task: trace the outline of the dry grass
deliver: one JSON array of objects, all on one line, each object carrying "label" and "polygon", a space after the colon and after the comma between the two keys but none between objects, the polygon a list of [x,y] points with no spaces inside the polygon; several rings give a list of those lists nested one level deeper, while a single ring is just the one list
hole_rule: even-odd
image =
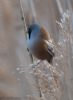
[{"label": "dry grass", "polygon": [[[49,3],[49,1],[51,5],[48,5],[53,8],[51,9],[52,13],[54,14],[51,14],[51,12],[48,13],[55,16],[50,16],[50,18],[46,15],[47,10],[44,10],[45,14],[43,14],[41,10],[37,10],[38,14],[40,22],[45,24],[47,21],[45,23],[43,19],[44,18],[48,18],[48,21],[51,21],[49,26],[53,26],[51,28],[53,31],[55,28],[55,23],[57,26],[58,30],[56,30],[58,34],[57,42],[54,37],[53,37],[53,43],[55,44],[54,49],[55,49],[56,55],[53,62],[53,65],[49,65],[46,61],[41,61],[38,65],[28,68],[25,67],[24,64],[25,64],[29,61],[25,62],[24,61],[23,53],[24,55],[25,53],[25,59],[27,59],[28,60],[26,55],[26,51],[27,50],[23,49],[23,44],[21,40],[19,38],[22,39],[23,35],[20,35],[20,33],[24,30],[26,31],[23,27],[19,30],[23,30],[18,33],[18,29],[17,31],[14,25],[13,27],[12,24],[15,25],[17,24],[12,20],[16,20],[19,21],[18,16],[13,18],[13,15],[11,14],[17,14],[15,13],[17,12],[13,13],[14,12],[12,7],[15,7],[15,6],[15,5],[10,4],[12,3],[12,1],[8,0],[0,0],[0,2],[2,13],[3,18],[1,17],[3,25],[3,31],[1,32],[4,32],[3,40],[7,39],[5,40],[8,42],[2,42],[7,44],[4,46],[8,48],[3,50],[9,50],[7,54],[11,53],[9,54],[11,55],[4,58],[9,57],[10,57],[10,59],[8,58],[9,59],[9,63],[7,62],[9,64],[9,68],[6,64],[5,66],[1,66],[2,65],[4,64],[0,64],[0,80],[2,81],[2,80],[9,83],[10,84],[16,84],[14,87],[14,88],[17,86],[17,81],[16,76],[18,76],[19,77],[21,82],[18,82],[19,85],[20,83],[20,89],[19,87],[15,89],[15,91],[14,93],[14,89],[12,88],[12,92],[10,92],[11,86],[7,91],[7,87],[4,88],[6,88],[5,90],[1,88],[0,93],[1,93],[0,96],[7,96],[8,94],[13,97],[16,92],[17,95],[16,89],[20,92],[18,96],[21,96],[21,98],[24,98],[24,94],[25,94],[26,100],[63,100],[67,100],[68,97],[70,99],[68,100],[73,100],[72,95],[73,88],[72,87],[73,83],[72,82],[73,77],[72,73],[73,57],[73,28],[72,30],[73,24],[73,20],[72,9],[70,5],[71,3],[69,5],[70,9],[64,12],[64,7],[62,7],[63,2],[64,1],[60,2],[62,0],[56,0],[56,5],[53,5],[55,6],[57,5],[58,10],[60,15],[59,15],[56,17],[60,16],[61,17],[61,20],[58,21],[58,19],[56,22],[55,14],[54,9],[52,6],[53,2],[52,0],[46,0],[44,1]],[[15,74],[13,75],[11,73],[12,71],[16,64],[22,64],[23,66],[18,69],[19,73],[14,70]],[[35,0],[36,4],[36,5],[31,7],[27,7],[27,8],[31,8],[30,10],[35,18],[36,18],[35,10],[33,8],[38,4],[36,0]],[[18,43],[19,41],[20,42],[19,51],[21,51],[19,55],[19,52],[16,56],[16,51],[13,51],[18,47]],[[11,33],[10,27],[13,29],[15,29],[14,34],[13,32]],[[36,91],[38,92],[38,96],[36,96]],[[39,3],[40,6],[44,3],[40,3],[40,1],[39,0],[40,5]],[[37,90],[32,89],[34,88],[35,86]],[[20,40],[18,41],[17,42],[17,37]],[[7,33],[8,33],[10,37],[6,37],[8,36]],[[18,57],[21,58],[17,61]],[[33,84],[34,82],[32,80],[36,81],[35,82],[35,84]],[[4,61],[4,59],[2,63],[6,63]],[[30,89],[24,89],[27,88],[30,87]],[[14,2],[16,1],[14,1],[13,0],[13,4],[15,4]],[[21,7],[19,6],[21,5],[17,6],[17,4],[16,7]],[[21,0],[23,4],[24,1]],[[21,23],[22,26],[24,23],[22,24],[22,20]],[[52,21],[53,23],[54,21],[54,27],[53,25]],[[54,36],[57,34],[55,32]],[[14,41],[16,38],[16,44],[15,41]],[[24,14],[22,15],[24,15],[23,17],[26,15]],[[55,40],[56,42],[57,43],[54,43]],[[11,63],[11,67],[10,69],[10,65]],[[53,21],[51,20],[50,19],[53,19]],[[15,12],[16,10],[16,8],[15,8]],[[19,24],[19,23],[20,22],[16,23]],[[25,42],[24,45],[26,45]],[[2,44],[1,44],[2,46],[4,45]],[[37,6],[36,8],[38,9]],[[47,6],[46,9],[48,8]],[[25,10],[27,9],[22,9]],[[41,16],[42,13],[42,18]],[[31,17],[30,20],[31,22]],[[2,27],[2,24],[0,24],[1,25]],[[12,38],[12,43],[11,41]],[[21,14],[20,16],[22,16]],[[20,45],[22,44],[22,46]],[[11,58],[10,56],[12,56]],[[28,64],[27,66],[29,66]],[[29,92],[30,90],[30,94]],[[31,92],[32,90],[32,94]],[[26,3],[26,0],[25,1]],[[56,23],[57,22],[57,25]],[[37,64],[37,61],[36,62]],[[27,68],[27,71],[26,70]],[[14,76],[15,75],[15,78]],[[24,87],[26,88],[23,88]],[[25,91],[26,90],[28,91]]]}]

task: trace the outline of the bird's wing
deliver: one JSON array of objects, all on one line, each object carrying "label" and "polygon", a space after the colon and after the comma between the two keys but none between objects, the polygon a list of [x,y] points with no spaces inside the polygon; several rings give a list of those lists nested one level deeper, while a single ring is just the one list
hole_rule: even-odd
[{"label": "bird's wing", "polygon": [[48,53],[52,55],[53,57],[54,55],[54,50],[53,52],[54,48],[54,45],[46,40],[42,40],[44,41],[46,51],[48,51]]},{"label": "bird's wing", "polygon": [[40,33],[41,37],[46,45],[46,48],[50,49],[48,50],[53,50],[54,46],[52,43],[52,41],[50,35],[43,26],[42,28],[41,26],[41,32]]},{"label": "bird's wing", "polygon": [[40,36],[43,40],[44,39],[48,41],[50,39],[50,35],[43,26],[42,28],[41,26],[40,32]]}]

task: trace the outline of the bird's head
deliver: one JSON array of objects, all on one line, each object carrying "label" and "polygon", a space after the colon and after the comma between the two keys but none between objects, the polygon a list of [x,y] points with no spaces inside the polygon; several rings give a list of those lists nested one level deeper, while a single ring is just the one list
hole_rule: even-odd
[{"label": "bird's head", "polygon": [[[38,24],[33,24],[28,27],[28,35],[30,40],[31,35],[32,32],[35,33],[35,32],[38,32],[40,30],[40,26]],[[34,31],[34,32],[33,32]]]}]

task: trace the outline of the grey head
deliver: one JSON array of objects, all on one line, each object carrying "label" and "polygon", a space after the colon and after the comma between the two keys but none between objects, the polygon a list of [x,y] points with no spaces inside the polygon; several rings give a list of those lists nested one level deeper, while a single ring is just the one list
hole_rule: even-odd
[{"label": "grey head", "polygon": [[40,26],[37,24],[33,24],[29,26],[28,29],[28,35],[30,40],[31,34],[33,32],[34,35],[37,35],[35,34],[34,33],[38,33],[40,30]]}]

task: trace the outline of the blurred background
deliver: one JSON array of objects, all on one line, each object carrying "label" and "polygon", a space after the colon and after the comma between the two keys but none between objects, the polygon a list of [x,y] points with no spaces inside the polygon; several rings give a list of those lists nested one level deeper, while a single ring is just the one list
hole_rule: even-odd
[{"label": "blurred background", "polygon": [[[6,97],[13,98],[13,100],[15,100],[17,97],[17,100],[49,100],[73,100],[73,56],[73,0],[21,0],[21,2],[20,4],[20,0],[0,0],[0,97]],[[37,21],[38,22],[48,30],[53,40],[53,42],[55,45],[56,56],[53,63],[53,67],[59,70],[59,72],[63,72],[61,74],[61,79],[57,79],[57,81],[60,80],[60,82],[58,82],[59,87],[60,86],[59,90],[60,94],[57,94],[56,91],[51,93],[53,95],[51,95],[47,98],[44,93],[45,92],[42,93],[43,95],[40,97],[39,89],[41,86],[38,88],[36,87],[37,83],[35,78],[34,75],[30,74],[30,72],[28,69],[28,68],[31,63],[31,62],[28,51],[27,50],[27,43],[25,35],[25,29],[24,24],[22,20],[21,6],[22,4],[24,18],[28,12],[30,14],[28,15],[33,15]],[[42,92],[42,87],[40,91]],[[53,96],[53,98],[50,97]]]}]

